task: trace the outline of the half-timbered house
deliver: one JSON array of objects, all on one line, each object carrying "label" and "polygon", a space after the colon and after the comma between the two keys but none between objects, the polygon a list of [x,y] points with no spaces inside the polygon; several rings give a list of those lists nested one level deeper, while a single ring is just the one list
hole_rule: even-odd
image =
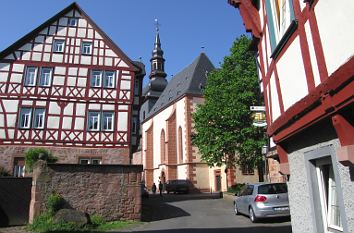
[{"label": "half-timbered house", "polygon": [[144,67],[141,63],[131,61],[124,53],[92,20],[77,4],[73,3],[0,53],[0,164],[16,176],[23,176],[23,157],[26,149],[36,147],[45,147],[57,157],[59,163],[108,164],[129,164],[131,149],[135,146],[138,130],[131,132],[132,124],[138,120],[142,81],[144,74]]},{"label": "half-timbered house", "polygon": [[229,0],[228,2],[239,9],[247,31],[251,32],[254,39],[254,47],[257,52],[257,59],[261,88],[263,90],[267,116],[268,132],[275,142],[280,162],[280,172],[288,176],[288,182],[292,227],[294,233],[314,232],[354,232],[354,107],[354,28],[354,2],[349,0],[337,1],[313,0]]}]

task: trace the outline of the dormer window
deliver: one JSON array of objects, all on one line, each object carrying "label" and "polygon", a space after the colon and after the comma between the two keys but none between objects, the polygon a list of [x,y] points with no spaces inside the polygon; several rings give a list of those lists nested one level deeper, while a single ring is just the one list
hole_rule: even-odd
[{"label": "dormer window", "polygon": [[92,43],[90,42],[83,42],[82,45],[82,54],[85,55],[91,55],[92,53]]},{"label": "dormer window", "polygon": [[55,52],[63,53],[64,51],[64,40],[54,40],[53,49],[54,53]]},{"label": "dormer window", "polygon": [[68,18],[68,26],[72,27],[76,27],[78,23],[78,19],[76,18]]}]

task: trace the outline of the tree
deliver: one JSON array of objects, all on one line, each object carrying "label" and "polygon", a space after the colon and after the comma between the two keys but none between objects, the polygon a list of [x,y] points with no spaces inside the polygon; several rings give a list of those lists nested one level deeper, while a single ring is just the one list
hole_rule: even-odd
[{"label": "tree", "polygon": [[245,36],[240,36],[234,43],[230,50],[231,54],[225,57],[220,69],[212,72],[208,75],[207,83],[204,92],[205,102],[197,108],[196,112],[193,114],[195,134],[193,136],[193,144],[198,147],[203,160],[207,162],[210,166],[226,164],[229,167],[233,167],[237,164],[246,164],[253,167],[257,166],[261,159],[261,148],[265,143],[264,129],[253,126],[252,113],[249,106],[261,104],[261,100],[257,75],[256,64],[254,55],[248,49],[251,41]]},{"label": "tree", "polygon": [[33,167],[34,164],[39,160],[43,160],[47,162],[48,163],[55,163],[57,160],[58,159],[54,156],[47,150],[43,148],[31,148],[25,152],[25,159],[26,171],[28,168],[28,171],[32,171]]}]

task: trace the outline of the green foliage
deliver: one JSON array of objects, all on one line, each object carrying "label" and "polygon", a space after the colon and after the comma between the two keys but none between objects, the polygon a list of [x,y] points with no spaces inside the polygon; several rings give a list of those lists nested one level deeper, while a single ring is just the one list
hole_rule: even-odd
[{"label": "green foliage", "polygon": [[231,54],[225,57],[221,68],[209,74],[206,87],[204,91],[205,103],[199,106],[193,116],[196,132],[193,136],[193,143],[198,147],[203,159],[211,166],[225,164],[229,167],[233,167],[237,164],[247,163],[254,168],[261,159],[261,148],[265,142],[264,129],[252,126],[253,121],[250,109],[250,105],[262,105],[259,89],[255,58],[253,53],[248,51],[250,40],[245,36],[240,36],[234,43],[231,49]]},{"label": "green foliage", "polygon": [[63,197],[59,194],[54,192],[48,197],[46,205],[48,213],[52,214],[53,215],[59,210],[63,208],[65,203],[65,201]]},{"label": "green foliage", "polygon": [[48,212],[42,214],[35,218],[32,224],[27,225],[27,229],[31,231],[39,233],[52,232],[72,232],[70,233],[79,232],[90,232],[105,231],[124,228],[130,226],[137,224],[136,222],[130,221],[120,221],[106,222],[102,217],[95,215],[91,217],[91,224],[81,227],[71,223],[62,222],[56,223],[54,219],[53,215]]},{"label": "green foliage", "polygon": [[239,184],[232,185],[232,186],[228,188],[228,192],[231,193],[235,193],[240,192],[240,191],[245,184],[241,183],[237,183]]},{"label": "green foliage", "polygon": [[99,226],[106,223],[106,222],[104,218],[98,215],[93,215],[91,216],[90,217],[90,223],[94,226]]},{"label": "green foliage", "polygon": [[34,163],[36,162],[40,159],[45,161],[48,163],[55,163],[57,160],[58,159],[54,156],[47,150],[43,148],[30,148],[32,149],[27,150],[25,154],[25,159],[26,169],[29,169],[27,170],[32,171]]},{"label": "green foliage", "polygon": [[0,166],[0,177],[3,177],[10,176],[10,174],[4,167]]}]

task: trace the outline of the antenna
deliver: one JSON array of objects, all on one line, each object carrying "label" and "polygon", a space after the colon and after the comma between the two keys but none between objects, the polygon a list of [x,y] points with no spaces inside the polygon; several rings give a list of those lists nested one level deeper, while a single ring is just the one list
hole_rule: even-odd
[{"label": "antenna", "polygon": [[160,25],[157,18],[155,18],[155,23],[156,31],[159,32],[159,28],[161,25],[161,23]]}]

